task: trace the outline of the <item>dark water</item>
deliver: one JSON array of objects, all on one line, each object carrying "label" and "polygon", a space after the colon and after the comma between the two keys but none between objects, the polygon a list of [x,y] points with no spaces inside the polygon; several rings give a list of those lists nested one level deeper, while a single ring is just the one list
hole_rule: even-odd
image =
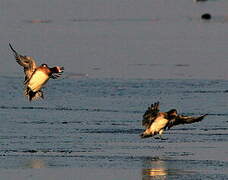
[{"label": "dark water", "polygon": [[[226,108],[227,104],[228,82],[223,80],[157,80],[123,79],[104,79],[78,78],[70,77],[56,81],[50,80],[45,89],[45,100],[29,103],[22,93],[22,85],[23,77],[0,77],[1,86],[0,90],[1,98],[0,141],[1,145],[0,154],[0,169],[9,169],[46,168],[78,168],[119,169],[138,172],[135,179],[151,179],[156,178],[183,179],[190,178],[217,179],[228,178],[228,164],[227,153],[228,147],[227,143],[228,137],[227,118],[228,114]],[[161,110],[165,111],[172,107],[176,108],[183,114],[189,115],[210,114],[202,122],[193,124],[176,127],[165,133],[166,141],[150,138],[141,140],[139,135],[143,130],[141,126],[142,115],[149,104],[157,100],[161,101]],[[120,177],[117,170],[116,177]]]}]

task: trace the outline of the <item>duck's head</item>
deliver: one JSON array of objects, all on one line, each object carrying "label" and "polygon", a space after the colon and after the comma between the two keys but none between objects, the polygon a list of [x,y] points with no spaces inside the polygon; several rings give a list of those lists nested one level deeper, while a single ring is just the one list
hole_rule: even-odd
[{"label": "duck's head", "polygon": [[172,119],[178,116],[177,111],[176,109],[172,109],[167,112],[168,118],[168,119]]},{"label": "duck's head", "polygon": [[47,68],[49,68],[47,64],[43,64],[40,66]]},{"label": "duck's head", "polygon": [[54,73],[62,73],[64,71],[64,67],[56,66],[52,68],[50,68],[53,74]]}]

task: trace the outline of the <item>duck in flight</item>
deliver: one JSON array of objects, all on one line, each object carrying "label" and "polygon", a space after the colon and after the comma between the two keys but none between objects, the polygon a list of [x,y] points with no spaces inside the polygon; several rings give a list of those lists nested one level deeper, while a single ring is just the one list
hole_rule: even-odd
[{"label": "duck in flight", "polygon": [[145,126],[146,130],[141,134],[141,138],[154,137],[152,136],[159,135],[158,139],[159,138],[163,140],[162,135],[165,130],[168,130],[174,126],[182,124],[189,124],[201,121],[207,114],[201,116],[195,117],[190,116],[186,116],[178,114],[176,109],[172,109],[167,112],[159,112],[159,102],[156,102],[150,106],[144,114],[143,116],[142,125]]},{"label": "duck in flight", "polygon": [[43,87],[47,82],[50,78],[55,79],[56,79],[62,75],[64,68],[59,66],[56,66],[51,68],[46,64],[41,64],[43,65],[37,67],[35,61],[32,57],[20,55],[19,53],[14,50],[11,44],[9,44],[10,48],[13,52],[17,63],[23,67],[24,69],[25,76],[24,85],[24,95],[28,97],[29,101],[30,101],[41,98],[43,99],[43,93],[42,89]]}]

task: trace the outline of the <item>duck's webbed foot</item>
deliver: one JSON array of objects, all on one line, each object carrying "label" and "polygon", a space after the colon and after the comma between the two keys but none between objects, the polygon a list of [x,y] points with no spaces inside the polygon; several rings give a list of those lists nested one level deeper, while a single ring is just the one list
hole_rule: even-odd
[{"label": "duck's webbed foot", "polygon": [[155,136],[154,139],[160,139],[160,137],[159,136]]},{"label": "duck's webbed foot", "polygon": [[166,140],[169,138],[164,138],[160,135],[157,136],[153,138],[156,138],[154,139]]},{"label": "duck's webbed foot", "polygon": [[167,140],[169,138],[166,138],[160,137],[161,140]]}]

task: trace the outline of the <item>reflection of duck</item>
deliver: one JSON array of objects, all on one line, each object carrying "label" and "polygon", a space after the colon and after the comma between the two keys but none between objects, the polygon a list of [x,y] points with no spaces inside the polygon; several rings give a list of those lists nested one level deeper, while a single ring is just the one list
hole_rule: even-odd
[{"label": "reflection of duck", "polygon": [[161,168],[151,168],[149,169],[143,169],[143,174],[149,176],[163,176],[167,175],[167,171],[165,169]]},{"label": "reflection of duck", "polygon": [[147,168],[143,168],[142,171],[142,180],[150,180],[154,179],[165,180],[167,177],[168,173],[168,169],[166,167],[165,161],[164,161],[157,159],[158,160],[154,159],[152,160],[148,160],[144,162],[146,167],[147,166],[149,167]]},{"label": "reflection of duck", "polygon": [[44,168],[45,166],[45,162],[43,160],[35,159],[33,160],[31,160],[25,165],[30,168],[37,169]]},{"label": "reflection of duck", "polygon": [[162,140],[161,136],[165,130],[169,129],[174,126],[176,125],[183,124],[188,124],[198,122],[202,120],[206,115],[206,114],[202,116],[196,117],[187,116],[179,115],[177,114],[177,110],[175,109],[171,109],[170,111],[166,112],[159,112],[159,102],[152,104],[148,109],[143,116],[142,125],[146,127],[146,129],[141,136],[143,138],[151,137],[158,134]]},{"label": "reflection of duck", "polygon": [[11,49],[14,53],[15,58],[18,64],[24,67],[25,78],[24,85],[25,86],[24,95],[28,97],[30,101],[39,98],[43,98],[43,93],[41,90],[42,88],[47,82],[50,78],[55,79],[59,77],[62,73],[64,68],[62,67],[57,66],[52,68],[49,68],[47,64],[42,64],[41,66],[37,67],[35,61],[32,57],[19,55],[12,47],[10,43],[9,45]]},{"label": "reflection of duck", "polygon": [[175,161],[164,160],[159,158],[160,157],[155,157],[151,158],[149,157],[143,160],[143,167],[146,167],[142,169],[142,180],[163,180],[170,179],[170,177],[174,177],[177,175],[188,175],[193,173],[195,174],[196,172],[189,170],[184,170],[182,169],[187,167],[183,167],[183,164],[179,164],[181,165],[181,169],[177,169],[173,167],[178,167],[178,166]]}]

